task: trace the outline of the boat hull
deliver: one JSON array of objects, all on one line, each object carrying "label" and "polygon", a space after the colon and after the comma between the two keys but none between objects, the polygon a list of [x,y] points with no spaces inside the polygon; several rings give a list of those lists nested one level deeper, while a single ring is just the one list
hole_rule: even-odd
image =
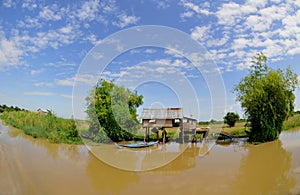
[{"label": "boat hull", "polygon": [[120,148],[120,147],[131,148],[142,148],[152,146],[157,144],[159,142],[155,141],[157,142],[142,142],[131,144],[119,144],[115,143],[116,146]]}]

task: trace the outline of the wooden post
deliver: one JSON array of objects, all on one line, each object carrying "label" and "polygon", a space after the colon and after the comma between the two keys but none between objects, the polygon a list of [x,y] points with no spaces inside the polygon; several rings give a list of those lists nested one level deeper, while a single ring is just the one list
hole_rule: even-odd
[{"label": "wooden post", "polygon": [[144,138],[144,142],[148,142],[149,140],[149,126],[147,126],[145,132]]},{"label": "wooden post", "polygon": [[183,119],[179,119],[180,123],[180,127],[179,140],[180,143],[184,143],[184,134],[183,123]]}]

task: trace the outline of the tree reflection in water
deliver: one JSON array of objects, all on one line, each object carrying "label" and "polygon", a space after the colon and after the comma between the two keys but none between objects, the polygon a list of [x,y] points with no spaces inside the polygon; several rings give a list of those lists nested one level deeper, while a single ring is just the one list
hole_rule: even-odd
[{"label": "tree reflection in water", "polygon": [[296,182],[295,178],[290,170],[291,166],[291,154],[282,148],[282,144],[280,140],[278,140],[273,142],[259,145],[257,146],[249,145],[248,149],[248,153],[242,158],[240,165],[239,171],[236,178],[233,182],[233,189],[239,194],[245,193],[250,194],[268,194],[272,193],[281,194],[286,194],[295,186]]}]

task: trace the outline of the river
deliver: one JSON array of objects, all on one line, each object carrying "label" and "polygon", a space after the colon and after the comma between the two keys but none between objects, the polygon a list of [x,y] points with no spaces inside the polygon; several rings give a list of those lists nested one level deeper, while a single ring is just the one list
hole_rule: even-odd
[{"label": "river", "polygon": [[[8,127],[0,123],[0,194],[74,194],[165,194],[169,193],[176,194],[300,194],[300,130],[282,132],[279,140],[273,142],[255,146],[243,143],[236,143],[227,145],[214,145],[212,149],[206,151],[204,146],[200,147],[195,144],[190,144],[185,147],[184,151],[164,166],[150,170],[137,172],[122,170],[106,164],[99,159],[83,145],[79,146],[60,144],[50,144],[47,140],[35,139],[23,134],[20,130]],[[112,145],[108,150],[112,153],[121,152]],[[159,145],[157,149],[169,146]]]}]

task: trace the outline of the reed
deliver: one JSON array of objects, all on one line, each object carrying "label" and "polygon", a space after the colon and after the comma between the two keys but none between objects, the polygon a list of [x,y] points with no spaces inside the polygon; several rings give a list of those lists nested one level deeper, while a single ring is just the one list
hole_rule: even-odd
[{"label": "reed", "polygon": [[65,119],[57,117],[50,112],[47,114],[42,114],[26,111],[11,111],[9,112],[5,112],[0,116],[3,121],[7,124],[23,130],[25,134],[30,135],[35,138],[44,138],[48,139],[51,143],[61,143],[78,144],[82,143],[81,139],[78,133],[74,120],[70,119]]}]

